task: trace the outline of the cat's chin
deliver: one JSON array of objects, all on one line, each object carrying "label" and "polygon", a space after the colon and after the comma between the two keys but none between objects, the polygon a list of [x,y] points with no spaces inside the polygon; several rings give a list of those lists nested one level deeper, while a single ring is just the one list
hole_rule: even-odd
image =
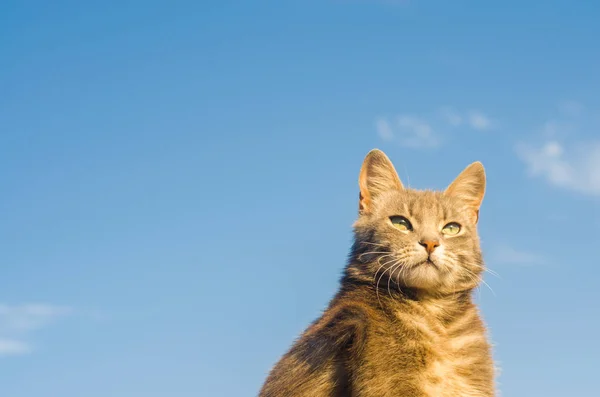
[{"label": "cat's chin", "polygon": [[409,288],[426,289],[426,290],[435,289],[441,286],[442,282],[442,276],[439,267],[435,262],[428,260],[417,264],[406,270],[403,274],[402,280],[404,285]]}]

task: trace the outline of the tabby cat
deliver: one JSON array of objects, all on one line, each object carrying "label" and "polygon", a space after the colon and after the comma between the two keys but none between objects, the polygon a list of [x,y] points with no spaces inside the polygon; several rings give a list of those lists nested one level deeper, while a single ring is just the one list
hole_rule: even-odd
[{"label": "tabby cat", "polygon": [[388,157],[381,150],[373,149],[365,158],[359,176],[359,215],[354,225],[354,241],[338,292],[320,318],[311,324],[271,371],[260,391],[260,397],[293,397],[297,396],[334,397],[484,397],[495,396],[494,367],[485,327],[473,302],[473,291],[480,283],[484,267],[476,226],[485,189],[485,172],[481,163],[476,162],[468,166],[443,192],[416,190],[404,187]]}]

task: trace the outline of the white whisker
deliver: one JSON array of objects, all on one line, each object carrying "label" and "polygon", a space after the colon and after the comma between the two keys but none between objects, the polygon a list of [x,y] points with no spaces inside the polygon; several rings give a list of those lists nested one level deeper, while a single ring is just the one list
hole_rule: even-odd
[{"label": "white whisker", "polygon": [[481,275],[478,275],[466,268],[463,269],[473,276],[472,280],[476,280],[486,286],[491,291],[494,296],[496,296],[495,292],[493,290],[490,285],[486,282],[485,281]]},{"label": "white whisker", "polygon": [[485,266],[484,271],[485,271],[501,279],[501,276],[496,272],[486,267]]},{"label": "white whisker", "polygon": [[[390,268],[391,267],[387,267],[383,272],[379,278],[376,283],[376,292],[377,298],[381,307],[383,307],[380,300],[378,291],[379,285],[381,280],[385,274]],[[392,259],[391,261],[385,262],[383,266],[387,265],[396,261],[396,259]]]},{"label": "white whisker", "polygon": [[367,244],[375,246],[383,247],[387,246],[386,245],[378,243],[369,242],[365,241],[362,241],[361,244]]},{"label": "white whisker", "polygon": [[397,260],[391,267],[393,269],[390,271],[390,275],[388,279],[387,287],[390,298],[393,298],[391,294],[390,287],[390,283],[393,278],[393,273],[403,265]]},{"label": "white whisker", "polygon": [[362,253],[356,258],[360,261],[361,261],[363,256],[367,255],[382,254],[389,254],[389,251],[370,251]]}]

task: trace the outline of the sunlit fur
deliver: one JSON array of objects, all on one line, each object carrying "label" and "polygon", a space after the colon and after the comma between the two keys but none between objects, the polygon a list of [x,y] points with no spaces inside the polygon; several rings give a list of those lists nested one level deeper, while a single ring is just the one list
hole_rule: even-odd
[{"label": "sunlit fur", "polygon": [[[485,174],[481,163],[470,164],[444,192],[420,191],[405,188],[388,158],[381,151],[373,150],[366,157],[359,176],[359,216],[354,225],[355,239],[339,290],[322,315],[306,329],[302,335],[272,369],[260,392],[261,397],[487,397],[495,397],[494,368],[485,327],[472,300],[472,291],[480,284],[484,268],[476,226],[485,189]],[[412,223],[412,230],[399,230],[390,221],[391,216],[403,216]],[[460,233],[446,237],[441,231],[451,221],[461,225]],[[429,252],[424,241],[436,242],[437,247]]]},{"label": "sunlit fur", "polygon": [[[390,191],[383,194],[374,201],[374,207],[371,213],[360,217],[355,224],[355,241],[351,256],[350,274],[356,278],[371,279],[376,277],[382,282],[388,282],[396,288],[409,287],[436,294],[448,294],[473,288],[477,286],[483,270],[483,264],[476,227],[466,214],[467,210],[458,198],[445,196],[442,192],[422,191],[405,189],[401,191]],[[403,232],[393,226],[389,218],[396,215],[402,215],[410,221],[414,231]],[[437,239],[441,244],[431,254],[431,263],[426,263],[429,255],[419,241]],[[443,227],[450,222],[458,222],[461,226],[461,230],[457,235],[449,236],[442,234]]]}]

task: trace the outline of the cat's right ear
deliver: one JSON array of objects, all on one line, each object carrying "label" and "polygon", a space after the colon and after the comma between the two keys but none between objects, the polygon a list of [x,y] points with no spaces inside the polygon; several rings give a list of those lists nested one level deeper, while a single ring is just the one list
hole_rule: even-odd
[{"label": "cat's right ear", "polygon": [[359,177],[360,194],[359,199],[359,212],[361,215],[371,212],[373,200],[382,193],[391,190],[401,190],[404,188],[392,163],[382,150],[374,149],[368,153],[363,162]]}]

